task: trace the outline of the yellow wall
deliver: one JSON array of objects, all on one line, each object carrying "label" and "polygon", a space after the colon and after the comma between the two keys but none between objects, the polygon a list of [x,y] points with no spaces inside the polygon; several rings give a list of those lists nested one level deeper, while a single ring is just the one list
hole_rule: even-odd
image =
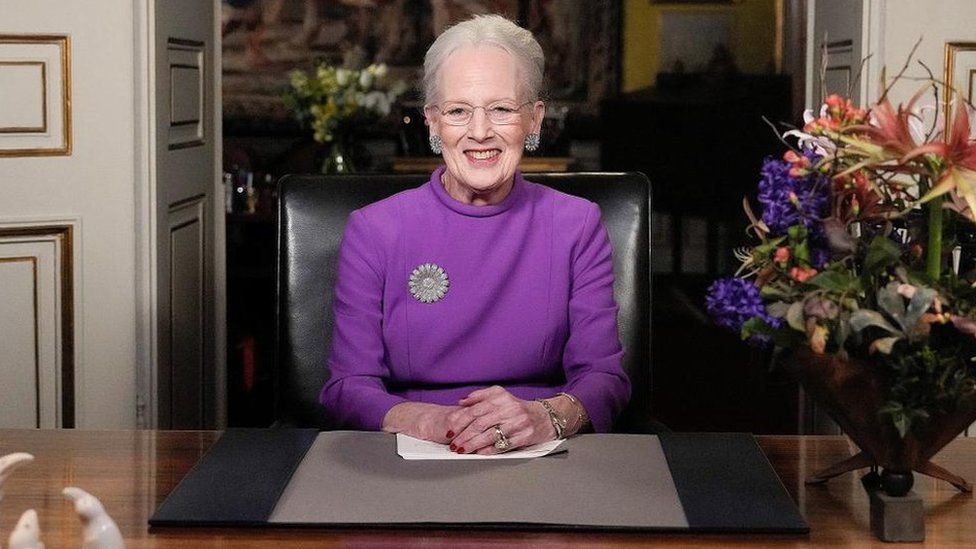
[{"label": "yellow wall", "polygon": [[659,69],[661,13],[668,11],[696,12],[711,11],[734,12],[736,22],[732,47],[736,62],[741,71],[747,73],[764,73],[773,64],[776,36],[776,0],[743,0],[731,5],[653,5],[650,0],[625,0],[623,19],[623,79],[622,86],[624,93],[653,85]]}]

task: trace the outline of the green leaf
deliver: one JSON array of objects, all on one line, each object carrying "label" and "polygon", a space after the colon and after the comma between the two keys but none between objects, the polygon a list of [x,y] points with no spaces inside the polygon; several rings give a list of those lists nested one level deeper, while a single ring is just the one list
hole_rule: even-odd
[{"label": "green leaf", "polygon": [[761,297],[768,299],[783,299],[788,297],[788,294],[782,289],[772,285],[765,285],[760,289]]},{"label": "green leaf", "polygon": [[860,284],[858,279],[846,272],[832,271],[825,271],[818,274],[808,281],[808,283],[823,289],[839,293],[854,292],[860,290]]},{"label": "green leaf", "polygon": [[938,294],[934,289],[921,287],[923,288],[917,288],[915,293],[909,303],[905,317],[906,331],[915,327],[921,317],[933,304]]},{"label": "green leaf", "polygon": [[788,303],[781,301],[777,301],[767,305],[767,310],[770,315],[777,317],[784,317],[787,313],[787,311],[790,306]]},{"label": "green leaf", "polygon": [[741,336],[742,340],[746,340],[755,335],[772,335],[774,329],[770,326],[762,319],[758,317],[752,317],[743,324],[741,331]]},{"label": "green leaf", "polygon": [[898,413],[893,415],[894,424],[901,438],[904,438],[908,432],[910,428],[910,419],[906,414],[902,413]]},{"label": "green leaf", "polygon": [[833,334],[839,350],[843,350],[847,340],[849,337],[851,332],[850,321],[850,315],[846,313],[840,313],[837,324]]},{"label": "green leaf", "polygon": [[786,314],[786,318],[789,325],[793,329],[801,332],[805,332],[805,326],[803,312],[803,303],[798,301],[791,304]]},{"label": "green leaf", "polygon": [[775,328],[769,325],[759,317],[754,317],[744,323],[741,333],[742,339],[745,340],[755,335],[761,335],[770,337],[775,347],[780,348],[787,348],[795,346],[797,342],[793,332],[784,328]]},{"label": "green leaf", "polygon": [[771,255],[786,239],[785,235],[767,241],[754,247],[753,250],[758,254],[766,256]]},{"label": "green leaf", "polygon": [[899,282],[891,282],[877,291],[877,300],[880,308],[891,316],[900,326],[903,331],[908,331],[911,326],[906,324],[905,319],[905,306],[904,299],[898,292]]},{"label": "green leaf", "polygon": [[789,237],[792,241],[796,241],[801,240],[806,238],[807,234],[807,230],[805,226],[801,225],[794,225],[787,228],[787,233]]},{"label": "green leaf", "polygon": [[897,262],[900,256],[900,250],[898,246],[889,239],[883,236],[876,236],[869,244],[867,250],[864,265],[865,272],[869,274],[878,274],[885,268]]},{"label": "green leaf", "polygon": [[793,255],[796,260],[802,264],[809,265],[811,259],[809,246],[806,240],[803,241],[793,246]]},{"label": "green leaf", "polygon": [[900,331],[889,323],[881,314],[876,311],[868,309],[861,309],[851,313],[850,324],[852,331],[859,332],[871,325],[882,329],[894,335],[900,335]]}]

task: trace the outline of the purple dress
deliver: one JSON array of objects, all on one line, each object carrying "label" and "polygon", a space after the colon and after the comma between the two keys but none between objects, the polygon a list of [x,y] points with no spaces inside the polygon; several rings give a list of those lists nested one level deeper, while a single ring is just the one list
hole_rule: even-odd
[{"label": "purple dress", "polygon": [[[331,417],[346,429],[379,430],[390,407],[406,401],[452,405],[475,389],[498,384],[522,400],[549,397],[561,391],[575,395],[586,408],[596,432],[606,432],[630,397],[630,383],[620,364],[623,353],[617,331],[617,307],[613,295],[612,249],[597,204],[526,181],[516,172],[513,189],[501,203],[485,206],[467,205],[450,197],[441,183],[442,166],[426,184],[356,210],[350,215],[341,246],[334,300],[335,328],[328,365],[331,375],[319,397]],[[429,262],[441,267],[448,277],[448,290],[441,299],[427,304],[413,297],[408,284],[412,270]]]}]

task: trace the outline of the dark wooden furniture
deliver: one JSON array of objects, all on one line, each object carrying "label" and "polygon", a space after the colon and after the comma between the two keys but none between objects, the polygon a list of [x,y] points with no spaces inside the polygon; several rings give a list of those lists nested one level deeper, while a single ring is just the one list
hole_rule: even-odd
[{"label": "dark wooden furniture", "polygon": [[745,346],[737,336],[719,329],[705,316],[705,290],[717,277],[730,275],[738,265],[732,254],[733,247],[752,243],[743,231],[748,222],[742,208],[743,195],[754,197],[764,157],[781,154],[784,148],[762,117],[774,122],[790,120],[790,78],[779,75],[740,75],[736,77],[661,74],[657,86],[607,99],[601,106],[601,170],[642,171],[654,184],[652,232],[653,298],[654,415],[674,430],[744,431],[773,434],[797,434],[799,423],[796,385],[779,371],[769,372],[766,354]]},{"label": "dark wooden furniture", "polygon": [[[0,456],[15,451],[31,451],[38,460],[18,470],[6,485],[6,495],[0,507],[0,537],[5,540],[23,509],[36,508],[47,548],[79,547],[80,523],[60,494],[63,486],[78,485],[99,497],[121,528],[128,548],[243,547],[306,547],[311,545],[371,547],[590,546],[613,547],[657,546],[662,547],[807,547],[830,546],[890,547],[870,535],[867,497],[855,475],[838,478],[823,486],[804,486],[805,475],[852,453],[848,441],[841,437],[759,436],[758,441],[811,526],[810,537],[764,536],[612,534],[605,533],[494,531],[266,529],[148,529],[147,518],[218,436],[218,432],[0,430]],[[938,547],[973,547],[976,543],[976,502],[971,495],[962,494],[947,484],[918,476],[915,489],[925,498],[927,544]],[[934,461],[972,480],[976,478],[976,438],[954,440]]]}]

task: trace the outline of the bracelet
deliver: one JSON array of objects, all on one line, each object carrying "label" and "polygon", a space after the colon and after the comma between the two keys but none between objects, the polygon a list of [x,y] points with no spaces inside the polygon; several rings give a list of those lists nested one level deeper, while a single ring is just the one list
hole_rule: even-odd
[{"label": "bracelet", "polygon": [[556,395],[559,396],[566,396],[576,408],[577,412],[577,422],[575,425],[575,431],[576,433],[580,432],[589,421],[589,419],[585,409],[576,397],[568,393],[561,392]]},{"label": "bracelet", "polygon": [[541,403],[547,413],[556,433],[556,439],[562,439],[563,437],[567,422],[566,420],[559,417],[556,411],[548,401],[540,398],[535,400]]}]

